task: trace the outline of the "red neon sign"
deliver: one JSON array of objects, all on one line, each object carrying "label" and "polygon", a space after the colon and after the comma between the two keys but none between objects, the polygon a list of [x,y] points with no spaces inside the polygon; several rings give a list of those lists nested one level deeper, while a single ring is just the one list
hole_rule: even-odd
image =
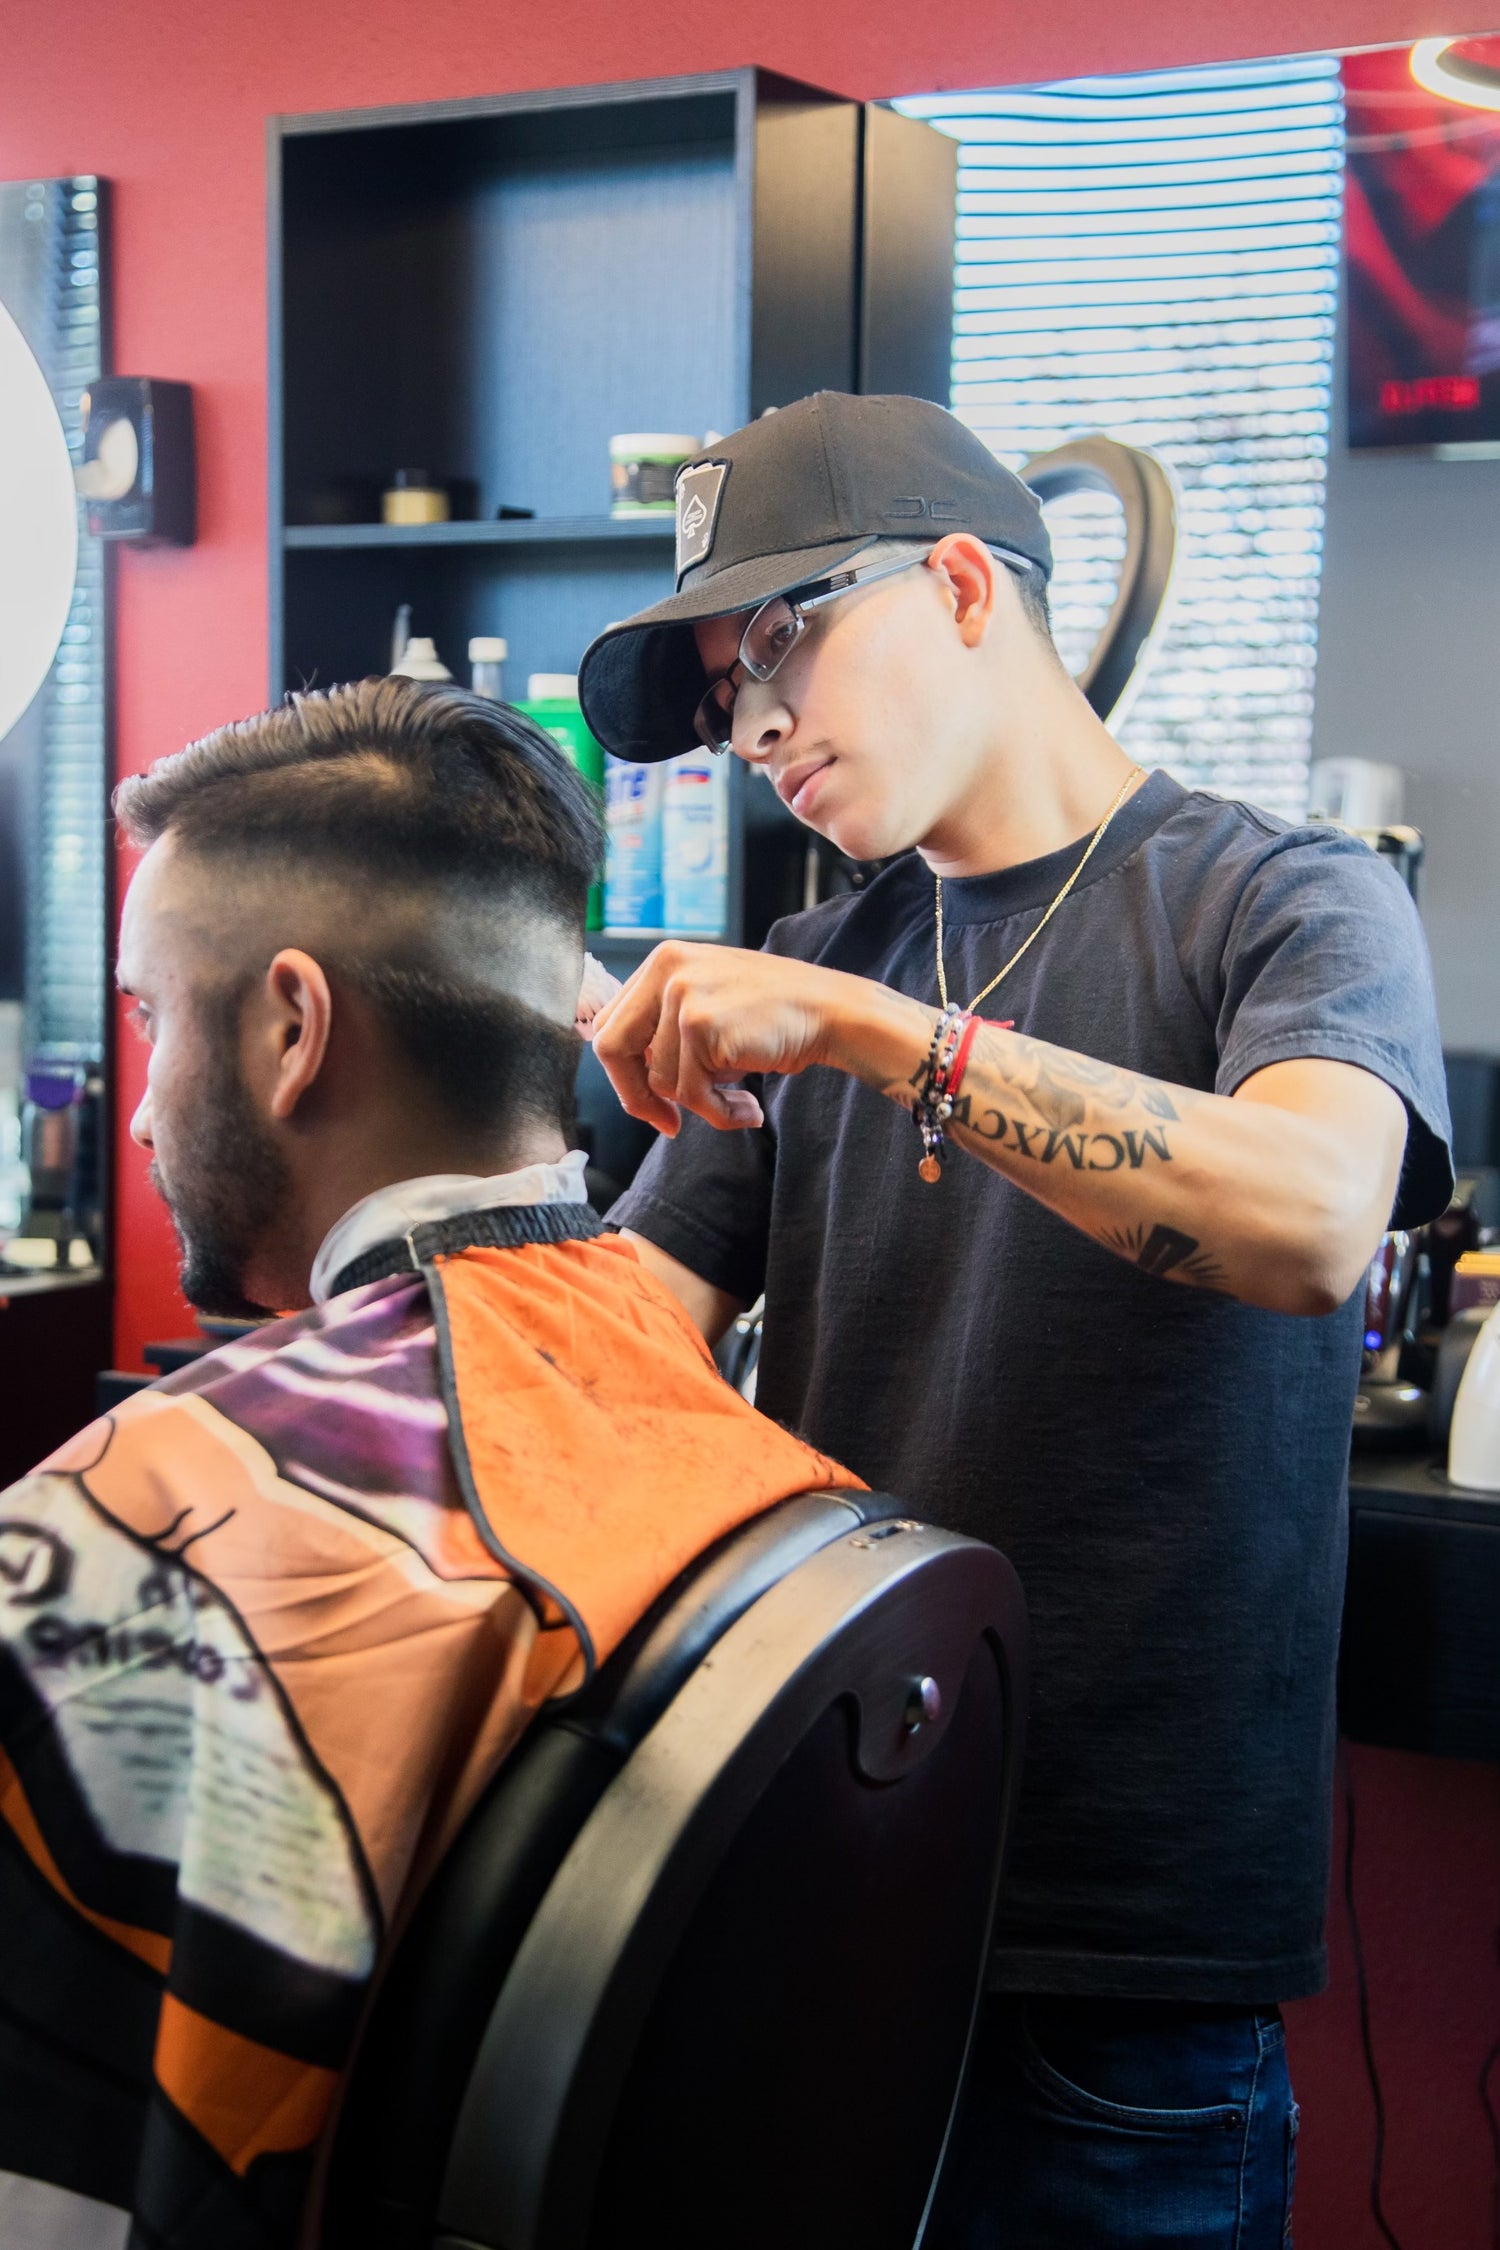
[{"label": "red neon sign", "polygon": [[1462,411],[1477,410],[1480,404],[1480,385],[1477,378],[1470,376],[1432,376],[1409,380],[1387,379],[1381,383],[1380,410],[1383,415],[1410,415],[1433,409]]}]

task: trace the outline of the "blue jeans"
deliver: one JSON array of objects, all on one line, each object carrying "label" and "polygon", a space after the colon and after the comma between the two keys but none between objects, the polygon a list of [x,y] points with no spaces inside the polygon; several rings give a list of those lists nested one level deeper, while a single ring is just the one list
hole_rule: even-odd
[{"label": "blue jeans", "polygon": [[921,2250],[1233,2250],[1289,2250],[1297,2121],[1279,2012],[1159,2002],[1005,1995],[985,2000],[938,2202]]}]

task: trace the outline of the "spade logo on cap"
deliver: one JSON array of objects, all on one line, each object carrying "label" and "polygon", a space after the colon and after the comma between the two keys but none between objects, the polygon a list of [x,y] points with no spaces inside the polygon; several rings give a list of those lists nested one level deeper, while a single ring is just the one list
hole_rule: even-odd
[{"label": "spade logo on cap", "polygon": [[712,551],[723,488],[731,465],[725,461],[700,462],[682,471],[677,481],[676,571],[679,584],[685,572],[705,561]]}]

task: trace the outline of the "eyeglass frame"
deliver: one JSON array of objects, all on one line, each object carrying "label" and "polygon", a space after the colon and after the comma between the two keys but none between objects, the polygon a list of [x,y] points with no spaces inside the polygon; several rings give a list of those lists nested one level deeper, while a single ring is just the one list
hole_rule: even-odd
[{"label": "eyeglass frame", "polygon": [[[732,682],[736,697],[742,681],[732,681],[736,671],[763,682],[772,679],[805,635],[808,613],[821,608],[845,594],[926,563],[934,549],[861,570],[858,566],[809,583],[806,594],[795,589],[766,598],[750,615],[740,641],[736,659],[726,669],[709,680],[694,712],[694,725],[700,744],[714,756],[724,755],[732,748],[732,739],[716,742],[709,733],[706,715],[717,688]],[[777,603],[785,603],[798,627],[792,639],[771,664],[762,667],[746,655],[746,644],[763,614]],[[986,543],[989,552],[1019,575],[1037,568],[1031,558]],[[733,699],[722,717],[732,722]]]}]

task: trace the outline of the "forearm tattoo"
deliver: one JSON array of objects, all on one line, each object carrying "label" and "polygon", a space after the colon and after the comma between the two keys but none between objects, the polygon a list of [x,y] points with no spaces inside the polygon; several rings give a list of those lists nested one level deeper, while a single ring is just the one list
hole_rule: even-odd
[{"label": "forearm tattoo", "polygon": [[1122,1126],[1118,1131],[1069,1131],[1057,1126],[1029,1123],[961,1094],[954,1105],[952,1124],[1042,1164],[1064,1161],[1075,1171],[1115,1171],[1124,1168],[1139,1170],[1149,1157],[1166,1163],[1173,1160],[1164,1126],[1134,1128]]},{"label": "forearm tattoo", "polygon": [[1033,1111],[1050,1127],[1062,1133],[1088,1121],[1091,1107],[1116,1113],[1138,1110],[1157,1120],[1176,1122],[1180,1116],[1175,1097],[1159,1082],[1127,1070],[1009,1032],[997,1040],[981,1034],[976,1044],[976,1059],[1025,1097]]},{"label": "forearm tattoo", "polygon": [[[1139,1170],[1148,1160],[1173,1161],[1165,1126],[1180,1121],[1178,1102],[1190,1099],[1138,1074],[1007,1032],[998,1041],[981,1031],[966,1075],[971,1089],[988,1073],[1016,1098],[1001,1108],[976,1089],[960,1094],[953,1108],[952,1125],[1042,1164],[1064,1162],[1077,1171]],[[919,1066],[910,1083],[913,1091],[924,1082],[924,1066]],[[1123,1122],[1134,1110],[1137,1124]],[[1017,1107],[1031,1115],[1014,1115]]]},{"label": "forearm tattoo", "polygon": [[[1080,1173],[1128,1174],[1174,1161],[1172,1131],[1201,1097],[1136,1073],[1025,1037],[984,1028],[976,1039],[963,1090],[955,1101],[950,1125],[1011,1156]],[[1167,1225],[1096,1225],[1078,1213],[1074,1220],[1104,1246],[1153,1275],[1211,1290],[1227,1286],[1223,1269],[1197,1239]],[[908,1085],[893,1090],[908,1105],[926,1075],[923,1064]]]}]

